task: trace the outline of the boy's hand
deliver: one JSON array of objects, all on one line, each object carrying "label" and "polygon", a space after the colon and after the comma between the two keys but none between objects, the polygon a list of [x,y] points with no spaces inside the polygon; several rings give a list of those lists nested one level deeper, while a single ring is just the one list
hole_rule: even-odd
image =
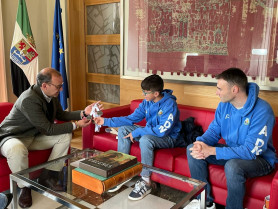
[{"label": "boy's hand", "polygon": [[133,138],[132,133],[130,133],[123,138],[130,138],[131,142],[134,143],[134,139]]},{"label": "boy's hand", "polygon": [[93,119],[95,123],[95,124],[99,125],[103,125],[104,123],[104,118],[100,117],[97,117]]}]

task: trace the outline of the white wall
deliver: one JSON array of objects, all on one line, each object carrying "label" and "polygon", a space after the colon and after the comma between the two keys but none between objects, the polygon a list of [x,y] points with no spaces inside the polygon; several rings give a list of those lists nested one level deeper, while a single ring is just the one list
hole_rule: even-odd
[{"label": "white wall", "polygon": [[[52,41],[53,24],[54,14],[55,0],[25,0],[29,16],[29,19],[37,50],[39,57],[39,68],[40,70],[51,65]],[[10,70],[10,63],[9,54],[14,31],[17,10],[18,4],[18,0],[2,0],[2,15],[3,21],[4,43],[4,47],[6,68],[6,72],[8,92],[8,102],[14,102],[16,99],[12,92],[12,88]],[[65,19],[66,13],[66,0],[60,0],[62,11],[62,16],[64,36],[64,41],[66,46],[67,35],[66,30],[66,23]]]}]

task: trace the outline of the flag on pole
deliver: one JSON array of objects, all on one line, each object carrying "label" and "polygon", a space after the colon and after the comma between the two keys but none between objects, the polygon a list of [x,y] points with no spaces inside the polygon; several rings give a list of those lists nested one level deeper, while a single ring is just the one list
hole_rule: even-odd
[{"label": "flag on pole", "polygon": [[16,20],[13,39],[12,41],[10,53],[11,73],[12,84],[13,86],[13,91],[16,96],[19,97],[21,93],[27,89],[32,85],[36,83],[36,76],[38,72],[38,52],[37,54],[35,43],[30,24],[27,10],[25,0],[18,0],[18,7]]},{"label": "flag on pole", "polygon": [[60,93],[59,96],[60,102],[64,110],[67,109],[68,88],[68,85],[66,72],[65,59],[64,48],[63,35],[62,24],[61,15],[60,0],[56,0],[54,16],[53,32],[53,36],[52,57],[52,62],[51,66],[55,69],[60,72],[63,78],[63,89]]}]

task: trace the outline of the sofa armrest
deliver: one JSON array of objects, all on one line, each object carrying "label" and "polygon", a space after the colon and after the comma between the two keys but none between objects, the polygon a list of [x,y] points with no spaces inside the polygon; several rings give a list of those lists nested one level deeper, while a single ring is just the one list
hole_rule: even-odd
[{"label": "sofa armrest", "polygon": [[[91,123],[89,126],[82,128],[82,133],[83,149],[88,148],[93,148],[93,139],[94,135],[96,135],[105,132],[105,128],[103,127],[102,126],[99,132],[95,132],[95,124]],[[125,106],[121,106],[113,108],[103,110],[103,117],[108,118],[115,117],[126,116],[130,114],[130,105],[123,105]]]},{"label": "sofa armrest", "polygon": [[278,197],[277,199],[278,195],[278,171],[276,171],[276,173],[272,181],[271,189],[270,194],[270,209],[277,209],[278,207]]},{"label": "sofa armrest", "polygon": [[1,109],[0,114],[0,123],[2,122],[9,113],[11,110],[13,106],[13,104],[8,102],[0,102],[0,111]]}]

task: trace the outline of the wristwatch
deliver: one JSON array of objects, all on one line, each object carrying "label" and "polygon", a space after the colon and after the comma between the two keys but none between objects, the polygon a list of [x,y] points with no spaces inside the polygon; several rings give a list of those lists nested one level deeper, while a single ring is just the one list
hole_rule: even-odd
[{"label": "wristwatch", "polygon": [[87,119],[88,116],[85,112],[85,110],[82,111],[83,115],[83,119],[85,116]]}]

